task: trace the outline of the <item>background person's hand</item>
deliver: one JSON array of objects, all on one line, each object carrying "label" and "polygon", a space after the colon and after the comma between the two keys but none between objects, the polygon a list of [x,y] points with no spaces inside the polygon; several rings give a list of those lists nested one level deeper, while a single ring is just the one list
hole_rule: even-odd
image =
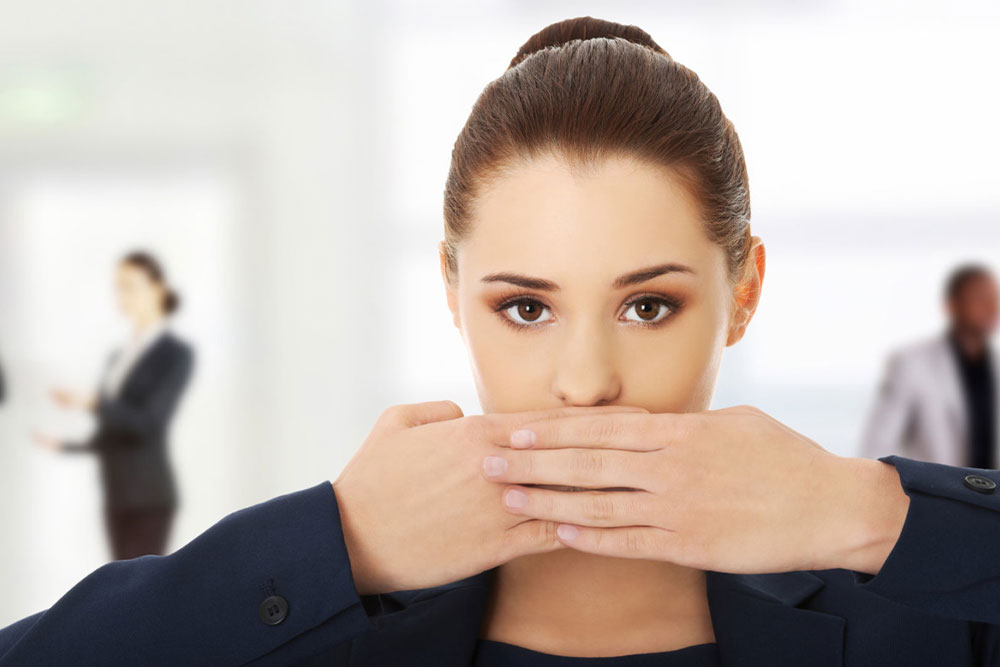
[{"label": "background person's hand", "polygon": [[[504,491],[504,506],[515,516],[558,522],[561,542],[575,549],[612,556],[664,560],[699,569],[743,573],[838,568],[877,573],[899,537],[910,504],[893,465],[875,460],[836,456],[754,407],[741,406],[697,413],[576,415],[523,425],[534,435],[534,444],[514,436],[509,444],[526,450],[494,448],[494,453],[507,461],[506,471],[492,477]],[[600,489],[626,486],[629,490],[594,490],[571,492],[529,487],[523,484],[555,484]]]},{"label": "background person's hand", "polygon": [[47,450],[54,451],[58,451],[62,449],[62,444],[59,439],[37,431],[33,431],[31,434],[32,439],[38,447]]},{"label": "background person's hand", "polygon": [[50,390],[50,395],[53,401],[59,406],[65,409],[92,409],[97,401],[93,394],[78,392],[62,388],[54,388]]},{"label": "background person's hand", "polygon": [[555,524],[548,521],[516,516],[504,511],[500,501],[501,488],[485,479],[479,469],[485,454],[506,446],[512,431],[525,422],[543,423],[545,419],[589,412],[646,412],[640,408],[566,408],[520,413],[498,413],[465,417],[459,407],[450,400],[392,406],[383,412],[363,444],[333,484],[341,516],[341,521],[356,588],[360,594],[426,588],[466,578],[519,556],[564,548],[555,536]]}]

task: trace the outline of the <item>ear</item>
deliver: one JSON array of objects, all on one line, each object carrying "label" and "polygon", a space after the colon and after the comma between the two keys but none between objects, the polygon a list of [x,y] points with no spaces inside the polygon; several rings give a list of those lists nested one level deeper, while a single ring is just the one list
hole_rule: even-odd
[{"label": "ear", "polygon": [[445,243],[442,239],[438,245],[439,252],[440,270],[446,293],[448,307],[453,316],[453,322],[455,327],[460,329],[458,306],[458,298],[456,288],[448,281],[447,262],[447,254],[445,248]]},{"label": "ear", "polygon": [[747,327],[755,312],[760,299],[762,283],[765,271],[765,247],[760,237],[751,236],[749,257],[744,275],[736,286],[734,294],[735,303],[731,320],[729,334],[726,345],[730,346],[742,339]]}]

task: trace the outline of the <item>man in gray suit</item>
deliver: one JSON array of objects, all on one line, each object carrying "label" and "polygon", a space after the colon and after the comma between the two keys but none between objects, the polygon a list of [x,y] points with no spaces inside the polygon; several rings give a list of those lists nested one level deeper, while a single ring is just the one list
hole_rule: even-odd
[{"label": "man in gray suit", "polygon": [[980,264],[966,264],[953,271],[946,284],[945,297],[949,326],[942,334],[904,346],[891,353],[862,441],[861,456],[873,458],[893,454],[949,465],[993,469],[1000,467],[1000,429],[997,424],[1000,413],[1000,357],[991,349],[990,338],[998,326],[998,281],[989,268]]}]

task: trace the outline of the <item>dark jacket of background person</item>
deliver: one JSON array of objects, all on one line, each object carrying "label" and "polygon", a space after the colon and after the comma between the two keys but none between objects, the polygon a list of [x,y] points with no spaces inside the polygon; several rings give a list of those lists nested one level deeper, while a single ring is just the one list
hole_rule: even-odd
[{"label": "dark jacket of background person", "polygon": [[110,398],[101,390],[96,409],[97,427],[88,441],[81,444],[68,444],[67,449],[74,451],[91,451],[98,454],[105,493],[105,508],[114,510],[175,508],[178,503],[176,484],[167,451],[167,438],[171,418],[192,373],[194,362],[193,348],[169,331],[164,331],[136,361],[127,374],[117,395]]},{"label": "dark jacket of background person", "polygon": [[[231,513],[175,553],[110,563],[92,572],[51,607],[0,630],[0,667],[47,665],[269,665],[486,667],[477,655],[477,639],[493,580],[494,569],[434,588],[358,596],[341,527],[335,489],[328,481]],[[985,471],[890,456],[879,459],[895,466],[911,503],[899,538],[877,576],[843,569],[756,574],[705,573],[712,621],[723,664],[729,667],[948,667],[1000,665],[1000,480],[1000,470]],[[560,665],[595,665],[594,659],[561,658]]]}]

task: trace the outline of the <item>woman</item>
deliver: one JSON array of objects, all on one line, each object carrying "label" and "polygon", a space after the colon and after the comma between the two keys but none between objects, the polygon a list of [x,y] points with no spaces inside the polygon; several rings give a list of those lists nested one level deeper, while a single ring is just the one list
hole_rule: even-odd
[{"label": "woman", "polygon": [[484,415],[467,417],[449,400],[387,409],[339,478],[234,513],[170,556],[111,564],[90,575],[55,605],[0,632],[0,665],[72,659],[84,663],[311,665],[1000,665],[1000,568],[993,554],[1000,504],[985,491],[997,475],[891,457],[877,461],[837,457],[751,408],[708,411],[722,350],[740,339],[757,305],[764,268],[763,245],[750,234],[747,178],[737,137],[710,92],[639,29],[585,17],[551,25],[527,42],[504,75],[486,87],[456,143],[445,195],[446,232],[440,258],[449,307],[469,349]]},{"label": "woman", "polygon": [[179,306],[179,296],[167,285],[161,264],[147,252],[133,252],[122,258],[117,268],[116,291],[119,308],[131,325],[131,337],[110,357],[98,391],[93,394],[83,394],[63,389],[53,389],[52,396],[59,405],[68,409],[84,409],[96,413],[97,428],[86,443],[61,442],[48,436],[35,435],[41,446],[64,452],[90,452],[99,455],[104,491],[105,521],[114,560],[127,559],[146,554],[163,554],[178,502],[176,486],[167,451],[167,437],[171,418],[193,370],[192,347],[169,331],[167,319]]}]

